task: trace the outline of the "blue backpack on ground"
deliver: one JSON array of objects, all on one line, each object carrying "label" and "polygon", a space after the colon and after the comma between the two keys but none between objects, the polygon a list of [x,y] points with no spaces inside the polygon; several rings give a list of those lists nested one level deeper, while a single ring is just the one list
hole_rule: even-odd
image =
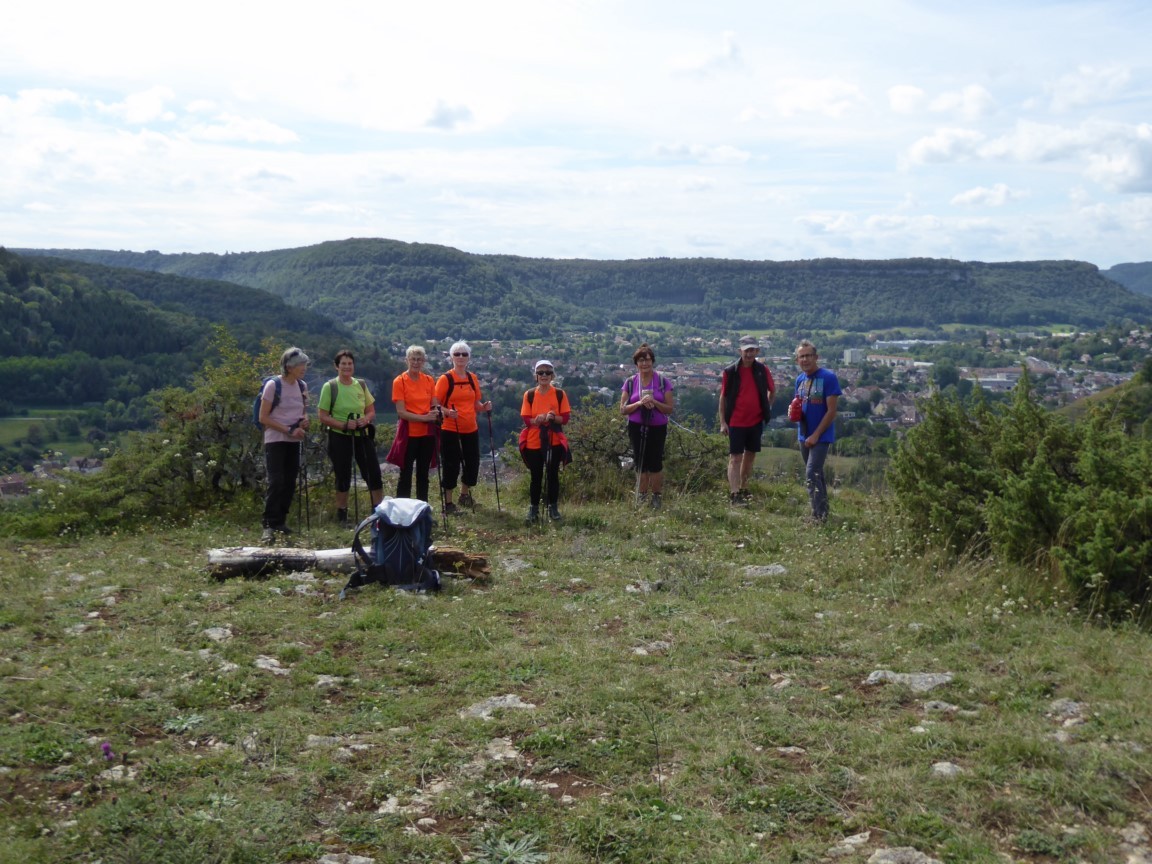
[{"label": "blue backpack on ground", "polygon": [[[275,381],[275,390],[272,402],[272,410],[275,409],[281,400],[282,386],[281,378],[277,375],[272,375],[264,378],[256,395],[252,408],[252,421],[254,426],[259,430],[263,430],[264,428],[260,421],[260,415],[263,391],[266,385],[269,381]],[[298,382],[303,399],[305,392],[305,386],[302,380]]]},{"label": "blue backpack on ground", "polygon": [[[415,499],[386,497],[356,529],[353,540],[352,549],[357,568],[340,594],[342,600],[348,590],[375,582],[403,590],[435,592],[441,589],[440,574],[430,566],[433,548],[431,544],[432,510],[426,502]],[[368,527],[371,533],[370,554],[361,541],[361,532]]]}]

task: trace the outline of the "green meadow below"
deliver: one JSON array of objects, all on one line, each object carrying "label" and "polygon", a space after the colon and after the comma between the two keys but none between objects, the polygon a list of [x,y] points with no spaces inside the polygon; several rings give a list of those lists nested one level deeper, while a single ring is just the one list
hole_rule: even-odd
[{"label": "green meadow below", "polygon": [[[749,508],[730,508],[718,495],[670,498],[659,513],[616,504],[565,504],[562,525],[525,528],[521,488],[502,485],[499,514],[491,487],[478,489],[478,510],[441,527],[437,542],[489,556],[494,577],[487,585],[449,578],[439,596],[416,596],[371,586],[338,600],[344,577],[320,572],[218,580],[206,571],[208,548],[256,543],[258,516],[250,507],[183,524],[77,540],[9,541],[0,551],[0,704],[0,861],[9,862],[343,862],[529,862],[750,862],[779,861],[1104,862],[1150,860],[1152,644],[1142,629],[1095,618],[1042,573],[971,560],[951,562],[922,554],[898,532],[883,500],[848,488],[836,494],[828,526],[804,525],[805,495],[796,481],[761,479]],[[314,520],[302,543],[316,549],[346,546],[351,534],[325,522],[313,492]]]}]

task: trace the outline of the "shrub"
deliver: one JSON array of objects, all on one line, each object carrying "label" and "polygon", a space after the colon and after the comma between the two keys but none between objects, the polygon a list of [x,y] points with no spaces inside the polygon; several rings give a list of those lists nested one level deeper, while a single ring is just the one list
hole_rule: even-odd
[{"label": "shrub", "polygon": [[993,416],[979,401],[965,405],[954,397],[937,395],[923,405],[924,422],[908,434],[893,460],[889,476],[901,521],[925,543],[939,536],[952,551],[987,547],[1006,560],[1027,565],[1050,564],[1091,609],[1116,615],[1148,601],[1152,566],[1152,495],[1147,484],[1152,472],[1152,440],[1126,432],[1140,427],[1116,423],[1113,410],[1106,402],[1078,426],[1045,411],[1033,399],[1027,373],[1021,379],[1007,409]]},{"label": "shrub", "polygon": [[[574,411],[572,422],[567,431],[574,460],[565,470],[564,491],[567,496],[587,501],[619,500],[632,489],[636,476],[631,467],[633,455],[627,431],[627,420],[619,412],[615,403],[606,406],[594,395],[588,395]],[[689,426],[670,425],[665,449],[664,488],[666,493],[686,495],[718,488],[725,480],[726,449],[720,436],[704,432],[699,418],[691,417]]]}]

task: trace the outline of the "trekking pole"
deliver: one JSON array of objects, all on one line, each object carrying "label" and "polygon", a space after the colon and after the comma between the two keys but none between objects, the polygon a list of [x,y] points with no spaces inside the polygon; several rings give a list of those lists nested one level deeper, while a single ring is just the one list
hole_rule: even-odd
[{"label": "trekking pole", "polygon": [[495,487],[498,512],[501,512],[499,492],[498,475],[496,461],[496,454],[494,446],[494,437],[491,410],[487,412],[490,440],[490,451],[492,460],[493,472]]},{"label": "trekking pole", "polygon": [[[359,429],[352,430],[352,450],[350,470],[350,488],[352,493],[354,510],[354,524],[359,524],[358,501],[358,493],[356,479],[356,472],[358,468],[357,449],[358,445]],[[358,420],[360,415],[349,415],[349,420]]]},{"label": "trekking pole", "polygon": [[638,464],[636,465],[637,475],[635,489],[634,502],[639,506],[640,498],[640,488],[644,466],[648,433],[648,421],[650,418],[650,409],[643,408],[642,413],[641,432]]},{"label": "trekking pole", "polygon": [[305,443],[306,439],[301,442],[303,454],[302,467],[303,488],[304,492],[303,498],[305,510],[305,525],[308,530],[311,531],[310,516],[310,493],[307,469],[307,448]]},{"label": "trekking pole", "polygon": [[[448,529],[448,515],[446,507],[446,497],[444,489],[441,482],[441,469],[440,464],[442,453],[440,443],[440,435],[441,429],[438,423],[433,431],[434,443],[434,452],[433,457],[436,462],[436,473],[437,485],[439,489],[443,516],[446,530]],[[438,411],[442,420],[442,412]]]},{"label": "trekking pole", "polygon": [[542,485],[542,505],[548,508],[550,497],[550,482],[549,478],[552,455],[550,426],[547,422],[540,427],[540,437],[543,454],[543,459],[544,473]]},{"label": "trekking pole", "polygon": [[304,500],[304,485],[303,468],[305,457],[304,441],[302,439],[299,444],[299,462],[297,474],[297,533],[300,533],[302,529]]}]

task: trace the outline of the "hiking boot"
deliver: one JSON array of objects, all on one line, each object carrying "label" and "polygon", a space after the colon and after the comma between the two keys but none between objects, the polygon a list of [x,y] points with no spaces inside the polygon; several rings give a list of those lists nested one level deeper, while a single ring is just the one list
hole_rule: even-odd
[{"label": "hiking boot", "polygon": [[636,506],[641,507],[648,503],[648,492],[639,492],[636,496]]},{"label": "hiking boot", "polygon": [[451,502],[447,502],[444,507],[444,511],[445,515],[455,515],[458,513],[458,509],[455,503]]},{"label": "hiking boot", "polygon": [[260,543],[263,545],[272,545],[275,541],[275,534],[272,528],[264,528],[260,538]]},{"label": "hiking boot", "polygon": [[292,529],[286,525],[281,525],[279,526],[274,526],[271,530],[286,537],[293,533]]},{"label": "hiking boot", "polygon": [[742,507],[748,504],[747,500],[743,498],[740,492],[734,492],[730,494],[730,505]]},{"label": "hiking boot", "polygon": [[554,521],[558,521],[562,519],[562,517],[556,505],[550,505],[548,509],[549,518]]},{"label": "hiking boot", "polygon": [[652,493],[651,500],[651,509],[656,510],[661,509],[662,505],[662,497],[660,493]]},{"label": "hiking boot", "polygon": [[475,506],[473,497],[470,492],[464,492],[459,496],[459,507],[467,507],[471,509]]},{"label": "hiking boot", "polygon": [[737,493],[742,501],[746,502],[750,502],[752,499],[752,495],[750,491],[746,488],[742,488]]},{"label": "hiking boot", "polygon": [[336,521],[339,527],[344,528],[348,528],[349,526],[348,514],[347,509],[337,509],[336,514]]},{"label": "hiking boot", "polygon": [[525,520],[528,525],[535,525],[539,520],[539,510],[537,505],[531,505]]}]

